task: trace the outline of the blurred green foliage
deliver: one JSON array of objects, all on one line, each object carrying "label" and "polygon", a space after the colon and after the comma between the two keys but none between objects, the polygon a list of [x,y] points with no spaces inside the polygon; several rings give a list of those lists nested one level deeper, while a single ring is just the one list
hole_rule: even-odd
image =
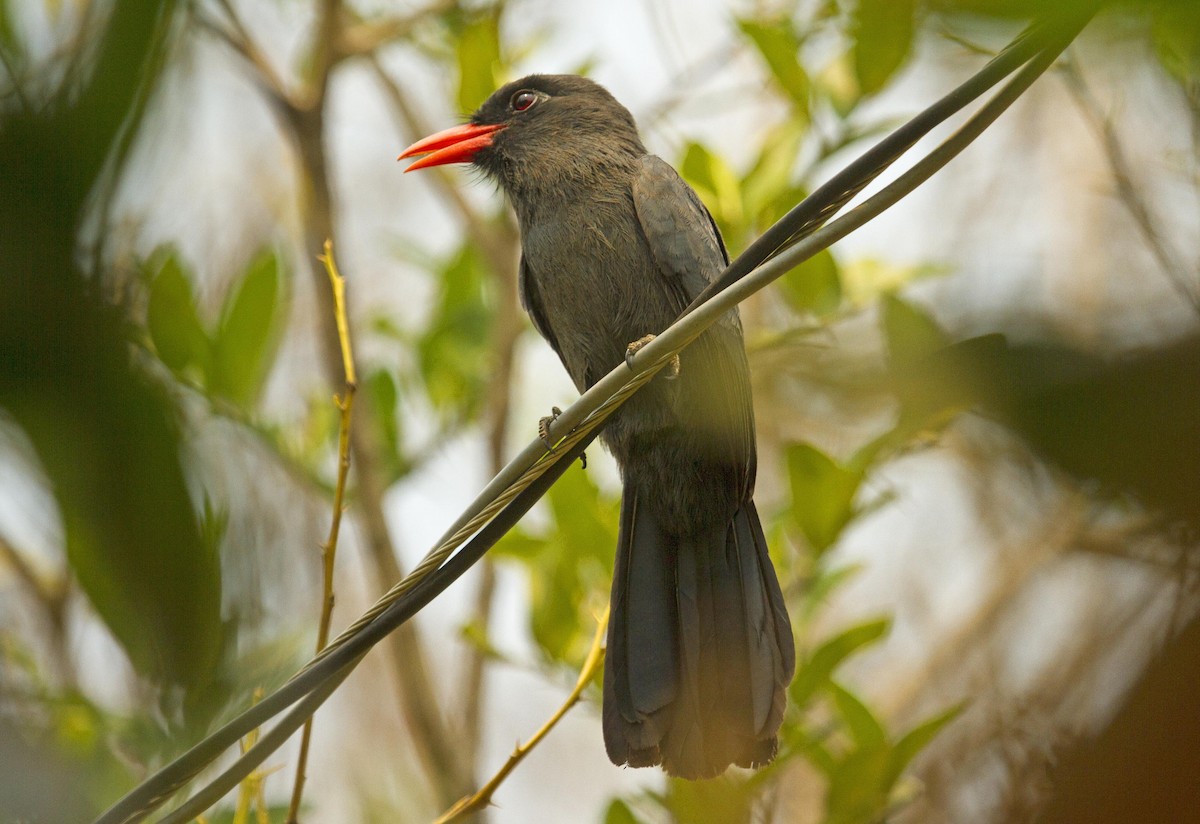
[{"label": "blurred green foliage", "polygon": [[0,244],[6,294],[0,308],[0,404],[31,442],[57,500],[66,531],[66,554],[76,578],[139,672],[154,682],[200,688],[207,682],[222,645],[219,567],[214,549],[202,540],[180,461],[177,418],[167,394],[132,365],[119,312],[103,301],[73,254],[89,198],[126,117],[153,84],[171,13],[171,4],[133,2],[116,8],[97,50],[94,70],[83,88],[58,95],[40,110],[9,113],[0,125],[0,150],[8,160],[0,185]]},{"label": "blurred green foliage", "polygon": [[619,501],[615,496],[605,496],[582,469],[573,467],[551,489],[546,497],[553,520],[553,531],[535,534],[522,527],[512,531],[497,544],[494,554],[523,563],[529,571],[531,590],[530,627],[535,641],[549,662],[574,668],[581,666],[589,648],[598,616],[603,610],[613,569],[613,550],[616,545]]},{"label": "blurred green foliage", "polygon": [[486,271],[476,247],[467,243],[433,273],[438,285],[438,294],[427,325],[414,342],[420,371],[418,383],[439,415],[461,421],[474,419],[479,413],[490,360],[488,349],[493,310],[485,300],[484,286]]},{"label": "blurred green foliage", "polygon": [[162,362],[180,376],[197,379],[207,393],[248,409],[253,408],[259,398],[280,340],[282,307],[280,296],[284,279],[278,254],[266,250],[253,259],[226,296],[220,316],[210,329],[205,329],[191,287],[196,277],[186,270],[176,251],[165,249],[147,267],[150,280],[146,321],[147,332]]}]

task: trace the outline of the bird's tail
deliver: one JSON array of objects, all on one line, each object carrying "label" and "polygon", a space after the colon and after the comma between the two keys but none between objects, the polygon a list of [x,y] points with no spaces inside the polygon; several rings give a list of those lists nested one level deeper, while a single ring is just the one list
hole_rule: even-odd
[{"label": "bird's tail", "polygon": [[632,484],[627,484],[622,505],[620,534],[612,592],[604,682],[603,725],[607,752],[613,763],[644,767],[661,763],[669,774],[694,780],[719,775],[730,765],[761,766],[774,756],[789,683],[794,669],[794,649],[789,619],[753,501],[745,501],[729,523],[694,536],[680,536],[665,530]]}]

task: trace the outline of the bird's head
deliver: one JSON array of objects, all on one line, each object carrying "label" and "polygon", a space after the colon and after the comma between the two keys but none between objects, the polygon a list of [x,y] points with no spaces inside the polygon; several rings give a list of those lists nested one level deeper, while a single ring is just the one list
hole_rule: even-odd
[{"label": "bird's head", "polygon": [[632,116],[605,88],[588,79],[572,75],[531,75],[504,85],[483,103],[467,123],[426,137],[406,149],[398,159],[418,157],[405,171],[453,163],[471,163],[498,182],[512,198],[519,199],[524,192],[554,188],[607,173],[611,168],[627,166],[645,154]]}]

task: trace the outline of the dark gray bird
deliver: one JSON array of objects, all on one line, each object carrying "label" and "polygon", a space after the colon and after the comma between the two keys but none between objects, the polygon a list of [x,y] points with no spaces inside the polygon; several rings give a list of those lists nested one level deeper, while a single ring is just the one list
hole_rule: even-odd
[{"label": "dark gray bird", "polygon": [[[717,776],[730,765],[761,766],[773,758],[795,660],[790,622],[753,501],[756,458],[750,384],[738,314],[732,310],[682,353],[678,375],[660,374],[611,417],[601,436],[619,464],[624,485],[604,680],[603,729],[611,761],[636,767],[660,764],[672,775],[693,779]],[[400,157],[423,156],[408,169],[468,161],[499,183],[518,215],[522,241],[520,297],[536,328],[555,350],[580,392],[625,360],[631,343],[664,330],[728,263],[720,232],[698,197],[666,162],[645,152],[631,114],[602,87],[583,77],[533,74],[495,91],[466,124],[418,141]]]}]

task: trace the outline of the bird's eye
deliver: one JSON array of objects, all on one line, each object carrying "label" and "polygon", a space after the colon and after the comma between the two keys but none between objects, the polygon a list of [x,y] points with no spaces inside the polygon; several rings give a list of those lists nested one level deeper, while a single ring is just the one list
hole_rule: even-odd
[{"label": "bird's eye", "polygon": [[533,92],[525,90],[517,92],[513,97],[510,104],[512,109],[517,112],[523,112],[531,108],[537,101],[537,95]]}]

